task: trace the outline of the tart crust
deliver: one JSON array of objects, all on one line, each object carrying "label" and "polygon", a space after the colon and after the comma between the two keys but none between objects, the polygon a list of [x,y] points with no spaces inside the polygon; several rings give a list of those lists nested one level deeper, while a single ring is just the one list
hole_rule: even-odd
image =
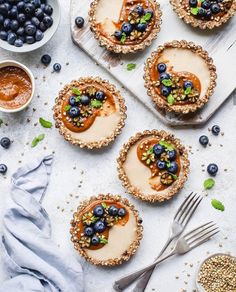
[{"label": "tart crust", "polygon": [[[131,195],[144,201],[152,202],[162,202],[170,199],[178,192],[182,189],[188,177],[190,164],[187,151],[185,147],[181,143],[179,139],[178,140],[174,135],[169,133],[162,130],[161,131],[155,130],[147,130],[141,133],[140,132],[130,138],[126,144],[124,144],[119,156],[117,160],[118,165],[117,169],[119,178],[122,182],[122,184],[127,190]],[[182,175],[169,187],[167,188],[168,192],[164,195],[154,190],[155,194],[146,194],[142,192],[136,187],[131,184],[123,166],[127,158],[127,155],[131,147],[139,141],[150,136],[155,136],[161,139],[164,139],[172,143],[181,154],[181,161],[182,159],[181,167],[181,171]]]},{"label": "tart crust", "polygon": [[[124,262],[129,260],[132,255],[136,252],[140,244],[142,237],[143,228],[142,224],[142,220],[139,216],[138,212],[135,208],[128,200],[129,199],[124,198],[119,195],[114,195],[107,193],[109,194],[99,194],[98,196],[94,196],[87,200],[81,202],[76,211],[73,215],[73,219],[71,222],[71,227],[70,231],[71,235],[71,240],[73,243],[75,248],[80,254],[83,257],[88,261],[95,265],[110,266],[120,265]],[[130,209],[135,217],[136,221],[136,238],[133,242],[127,249],[119,258],[115,258],[103,261],[97,260],[89,256],[86,252],[77,242],[77,236],[75,235],[76,231],[73,226],[73,222],[76,221],[79,216],[87,206],[98,200],[111,200],[115,202],[119,202]]]},{"label": "tart crust", "polygon": [[[197,45],[192,42],[188,42],[184,40],[179,41],[175,40],[174,41],[165,43],[164,45],[158,47],[156,51],[152,52],[151,56],[146,61],[144,69],[144,74],[145,86],[147,89],[147,93],[152,99],[158,108],[166,109],[169,112],[174,112],[178,113],[187,114],[191,112],[195,112],[206,104],[213,93],[216,86],[216,80],[217,76],[216,72],[216,68],[211,57],[209,57],[208,52],[204,50],[200,45]],[[181,105],[174,105],[170,106],[165,99],[156,93],[155,89],[150,76],[150,69],[156,60],[163,51],[168,48],[177,48],[188,49],[203,58],[208,67],[210,74],[210,83],[208,88],[206,94],[195,103],[191,104]]]},{"label": "tart crust", "polygon": [[193,27],[197,27],[201,29],[212,29],[218,27],[219,27],[228,21],[234,14],[236,10],[236,1],[233,1],[232,5],[228,11],[229,12],[225,13],[221,18],[220,16],[218,20],[208,20],[210,21],[198,19],[197,18],[193,16],[181,6],[181,0],[170,0],[170,2],[173,7],[173,9],[182,20],[187,24],[189,24],[193,26]]},{"label": "tart crust", "polygon": [[94,0],[91,4],[89,14],[89,21],[91,30],[94,34],[95,38],[99,41],[100,46],[105,47],[106,47],[106,49],[115,53],[121,53],[125,54],[130,53],[135,53],[135,52],[144,50],[146,47],[150,46],[153,40],[157,38],[157,34],[160,32],[160,28],[162,21],[161,19],[162,13],[160,9],[160,4],[154,0],[148,0],[151,1],[154,5],[154,13],[153,17],[155,17],[155,23],[150,34],[141,43],[132,45],[119,44],[111,42],[107,38],[103,36],[99,29],[97,28],[96,15],[96,10],[100,0]]},{"label": "tart crust", "polygon": [[[59,133],[63,136],[65,140],[69,141],[72,145],[77,145],[82,148],[86,147],[87,149],[99,148],[107,146],[120,134],[122,129],[125,125],[125,120],[127,116],[126,113],[127,108],[126,108],[124,99],[114,85],[110,83],[106,80],[104,80],[99,77],[82,77],[78,80],[74,80],[68,84],[60,91],[58,96],[55,101],[56,103],[54,107],[54,113],[55,127],[59,129]],[[85,84],[95,82],[105,88],[109,91],[115,96],[114,98],[118,101],[119,105],[119,111],[120,119],[113,133],[109,136],[102,140],[98,141],[90,142],[86,142],[79,139],[74,138],[68,130],[64,124],[62,120],[61,107],[62,107],[63,99],[66,93],[73,87],[78,87]]]}]

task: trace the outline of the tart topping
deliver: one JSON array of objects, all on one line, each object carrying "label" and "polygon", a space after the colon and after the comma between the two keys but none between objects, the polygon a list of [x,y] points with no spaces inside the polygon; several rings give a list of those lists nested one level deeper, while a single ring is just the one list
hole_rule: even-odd
[{"label": "tart topping", "polygon": [[173,145],[164,140],[160,140],[159,142],[157,138],[151,137],[153,138],[148,138],[140,142],[137,149],[137,155],[140,161],[147,166],[150,170],[152,174],[150,180],[149,178],[149,183],[153,189],[158,191],[163,190],[167,187],[173,184],[178,178],[180,171],[181,166],[180,163],[180,159],[179,154]]},{"label": "tart topping", "polygon": [[71,223],[73,231],[73,235],[82,248],[95,249],[99,249],[109,242],[109,231],[115,224],[119,224],[123,226],[127,223],[129,218],[129,214],[124,206],[118,202],[114,202],[110,200],[103,200],[95,202],[86,208],[83,213],[73,219]]}]

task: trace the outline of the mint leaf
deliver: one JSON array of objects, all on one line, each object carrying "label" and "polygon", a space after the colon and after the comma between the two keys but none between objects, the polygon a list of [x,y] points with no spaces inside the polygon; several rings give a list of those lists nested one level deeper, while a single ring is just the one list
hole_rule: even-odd
[{"label": "mint leaf", "polygon": [[152,14],[148,12],[149,13],[147,13],[141,18],[140,22],[141,24],[145,24],[152,18]]},{"label": "mint leaf", "polygon": [[215,183],[215,180],[211,178],[209,178],[205,180],[203,186],[204,184],[204,188],[207,189],[212,189],[210,188],[214,187]]},{"label": "mint leaf", "polygon": [[225,209],[224,205],[221,203],[223,202],[221,202],[216,199],[212,199],[211,203],[214,208],[223,212]]},{"label": "mint leaf", "polygon": [[175,103],[175,99],[171,93],[169,96],[168,94],[167,101],[169,105],[173,105]]},{"label": "mint leaf", "polygon": [[166,148],[166,149],[170,151],[173,150],[174,150],[174,149],[173,145],[163,140],[162,140],[158,143],[161,145]]},{"label": "mint leaf", "polygon": [[127,70],[130,71],[131,71],[136,68],[136,64],[132,63],[128,63],[130,64],[127,64]]},{"label": "mint leaf", "polygon": [[81,92],[78,88],[74,87],[73,86],[72,91],[75,95],[81,95]]},{"label": "mint leaf", "polygon": [[76,102],[80,102],[81,98],[81,96],[76,96],[75,99]]},{"label": "mint leaf", "polygon": [[120,41],[123,45],[125,42],[127,37],[125,33],[123,31],[122,36],[120,40]]},{"label": "mint leaf", "polygon": [[44,134],[40,134],[40,135],[34,138],[31,144],[31,146],[32,148],[38,145],[39,142],[42,141],[45,137],[45,135]]},{"label": "mint leaf", "polygon": [[108,242],[108,240],[102,237],[100,237],[100,243],[105,244],[109,243]]},{"label": "mint leaf", "polygon": [[163,81],[162,79],[162,84],[168,87],[172,86],[172,81],[169,79],[164,79]]},{"label": "mint leaf", "polygon": [[199,9],[198,7],[193,7],[195,8],[191,8],[191,14],[195,15],[195,17],[198,13]]},{"label": "mint leaf", "polygon": [[190,94],[192,90],[192,88],[191,87],[187,87],[184,92],[186,95]]},{"label": "mint leaf", "polygon": [[46,120],[42,118],[39,118],[39,121],[41,125],[45,128],[51,128],[52,127],[52,123],[51,122]]},{"label": "mint leaf", "polygon": [[101,204],[104,209],[108,208],[107,207],[106,203],[102,202]]},{"label": "mint leaf", "polygon": [[171,174],[174,180],[177,180],[178,178],[178,176],[174,174]]},{"label": "mint leaf", "polygon": [[91,102],[91,106],[94,108],[100,108],[101,107],[103,103],[100,101],[96,99],[93,99]]},{"label": "mint leaf", "polygon": [[66,111],[70,110],[71,106],[72,105],[66,105],[64,108],[65,112]]}]

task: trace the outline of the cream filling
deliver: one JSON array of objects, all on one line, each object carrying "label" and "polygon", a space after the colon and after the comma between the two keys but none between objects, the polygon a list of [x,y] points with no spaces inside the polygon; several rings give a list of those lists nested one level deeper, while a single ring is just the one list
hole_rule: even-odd
[{"label": "cream filling", "polygon": [[129,213],[129,219],[125,226],[119,225],[120,224],[115,225],[109,230],[109,234],[108,243],[101,248],[96,250],[84,249],[88,256],[96,260],[100,261],[104,261],[112,259],[119,258],[123,255],[123,253],[127,251],[131,244],[136,240],[137,232],[137,226],[136,219],[133,213],[130,209],[128,209]]},{"label": "cream filling", "polygon": [[97,6],[96,12],[95,14],[96,22],[101,25],[102,31],[108,34],[108,35],[112,35],[116,29],[115,23],[119,22],[120,15],[122,8],[123,4],[123,0],[100,0]]},{"label": "cream filling", "polygon": [[[151,176],[151,172],[150,169],[141,162],[140,161],[137,156],[137,148],[139,144],[142,141],[138,141],[132,146],[131,147],[127,154],[127,156],[126,160],[123,165],[123,168],[127,177],[128,177],[129,182],[132,186],[136,188],[136,190],[148,196],[148,195],[152,195],[159,194],[165,196],[169,191],[171,187],[171,186],[163,190],[159,191],[155,191],[151,186],[149,183],[149,180]],[[161,181],[159,177],[154,178],[155,182]],[[179,177],[183,176],[183,172],[181,170],[179,176]],[[183,164],[183,160],[180,160],[182,165]]]},{"label": "cream filling", "polygon": [[186,71],[195,74],[199,79],[201,83],[201,93],[200,98],[204,97],[210,84],[210,71],[207,64],[203,58],[196,53],[195,53],[188,49],[176,48],[168,48],[163,51],[162,55],[159,59],[160,62],[168,62],[169,65],[173,66],[173,70],[177,72],[184,71]]}]

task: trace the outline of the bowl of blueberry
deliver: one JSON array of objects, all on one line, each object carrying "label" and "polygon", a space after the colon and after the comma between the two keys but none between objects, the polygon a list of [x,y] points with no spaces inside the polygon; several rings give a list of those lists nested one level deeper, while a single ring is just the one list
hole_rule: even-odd
[{"label": "bowl of blueberry", "polygon": [[7,50],[20,53],[33,51],[41,47],[49,41],[55,33],[58,27],[60,20],[60,5],[58,0],[0,0],[0,47]]}]

